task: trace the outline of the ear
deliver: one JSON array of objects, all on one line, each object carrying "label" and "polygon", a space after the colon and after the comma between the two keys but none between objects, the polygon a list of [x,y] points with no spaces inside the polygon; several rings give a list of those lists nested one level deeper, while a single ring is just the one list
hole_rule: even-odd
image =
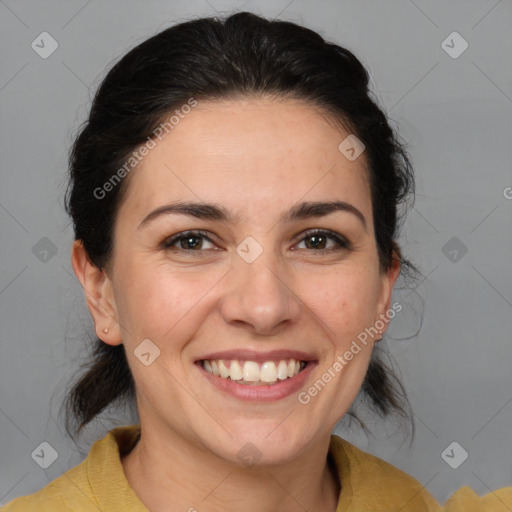
[{"label": "ear", "polygon": [[72,252],[72,263],[73,269],[84,290],[88,307],[94,322],[97,337],[110,345],[118,345],[122,343],[121,330],[117,318],[117,312],[113,290],[112,283],[105,271],[98,268],[90,261],[86,251],[81,240],[76,240],[73,245]]},{"label": "ear", "polygon": [[[386,312],[389,312],[392,294],[394,285],[400,273],[401,267],[401,253],[398,245],[394,244],[391,266],[381,275],[381,287],[377,311],[378,317],[374,320],[376,321],[387,317]],[[386,327],[382,330],[382,334],[387,329],[388,321],[384,321]]]}]

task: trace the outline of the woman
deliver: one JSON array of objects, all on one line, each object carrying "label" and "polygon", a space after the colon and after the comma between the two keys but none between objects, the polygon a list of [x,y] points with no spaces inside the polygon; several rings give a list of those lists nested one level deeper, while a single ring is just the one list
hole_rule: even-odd
[{"label": "woman", "polygon": [[[84,289],[98,339],[94,361],[72,391],[68,405],[79,431],[108,406],[134,395],[141,424],[116,428],[93,446],[86,460],[33,495],[14,500],[4,511],[232,511],[358,511],[374,510],[439,511],[441,507],[417,481],[385,462],[330,434],[361,390],[378,412],[407,414],[405,393],[373,349],[402,305],[390,302],[393,285],[406,264],[397,245],[398,210],[414,188],[408,156],[369,94],[367,72],[353,54],[292,23],[268,21],[248,13],[238,13],[224,20],[201,19],[171,27],[138,46],[113,67],[98,90],[87,123],[76,140],[70,156],[70,184],[67,207],[74,223],[73,268]],[[480,507],[475,494],[464,501]]]}]

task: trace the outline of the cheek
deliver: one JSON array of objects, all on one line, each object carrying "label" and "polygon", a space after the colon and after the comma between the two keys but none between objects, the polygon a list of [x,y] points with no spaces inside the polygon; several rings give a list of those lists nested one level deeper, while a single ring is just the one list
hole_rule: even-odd
[{"label": "cheek", "polygon": [[314,314],[326,328],[327,332],[335,335],[337,340],[344,342],[349,342],[367,327],[373,324],[377,310],[378,294],[378,278],[371,269],[358,268],[354,266],[338,272],[333,275],[332,273],[302,280],[300,296],[304,303]]},{"label": "cheek", "polygon": [[209,292],[222,277],[218,272],[200,275],[195,275],[188,270],[174,270],[165,265],[151,265],[142,262],[125,265],[121,272],[127,277],[121,281],[117,300],[120,305],[118,312],[121,323],[126,331],[128,343],[131,338],[148,338],[154,340],[157,344],[170,336],[175,339],[179,338],[178,334],[194,316],[200,314],[205,300]]}]

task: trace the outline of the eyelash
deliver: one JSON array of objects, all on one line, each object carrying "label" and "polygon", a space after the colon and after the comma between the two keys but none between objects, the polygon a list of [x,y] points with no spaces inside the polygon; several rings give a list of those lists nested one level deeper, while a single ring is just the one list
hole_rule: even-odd
[{"label": "eyelash", "polygon": [[[297,243],[301,243],[308,238],[315,236],[323,236],[331,239],[339,246],[336,248],[318,249],[299,249],[316,253],[318,255],[322,255],[334,252],[352,249],[352,244],[344,237],[334,232],[323,229],[313,229],[305,232],[302,237]],[[214,243],[205,231],[199,230],[191,230],[179,233],[165,240],[161,245],[163,249],[172,249],[173,245],[181,240],[185,240],[192,237],[198,238],[202,238],[212,243]],[[188,253],[200,253],[204,250],[200,250],[177,248],[173,249]]]}]

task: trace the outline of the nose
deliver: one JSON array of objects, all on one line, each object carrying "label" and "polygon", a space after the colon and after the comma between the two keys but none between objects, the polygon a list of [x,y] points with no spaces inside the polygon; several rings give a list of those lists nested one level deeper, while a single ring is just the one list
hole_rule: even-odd
[{"label": "nose", "polygon": [[268,335],[275,332],[286,324],[293,324],[300,318],[300,301],[288,283],[283,269],[274,256],[264,253],[250,264],[235,256],[234,268],[230,273],[230,286],[223,299],[220,307],[223,318],[229,324],[249,329],[254,334]]}]

